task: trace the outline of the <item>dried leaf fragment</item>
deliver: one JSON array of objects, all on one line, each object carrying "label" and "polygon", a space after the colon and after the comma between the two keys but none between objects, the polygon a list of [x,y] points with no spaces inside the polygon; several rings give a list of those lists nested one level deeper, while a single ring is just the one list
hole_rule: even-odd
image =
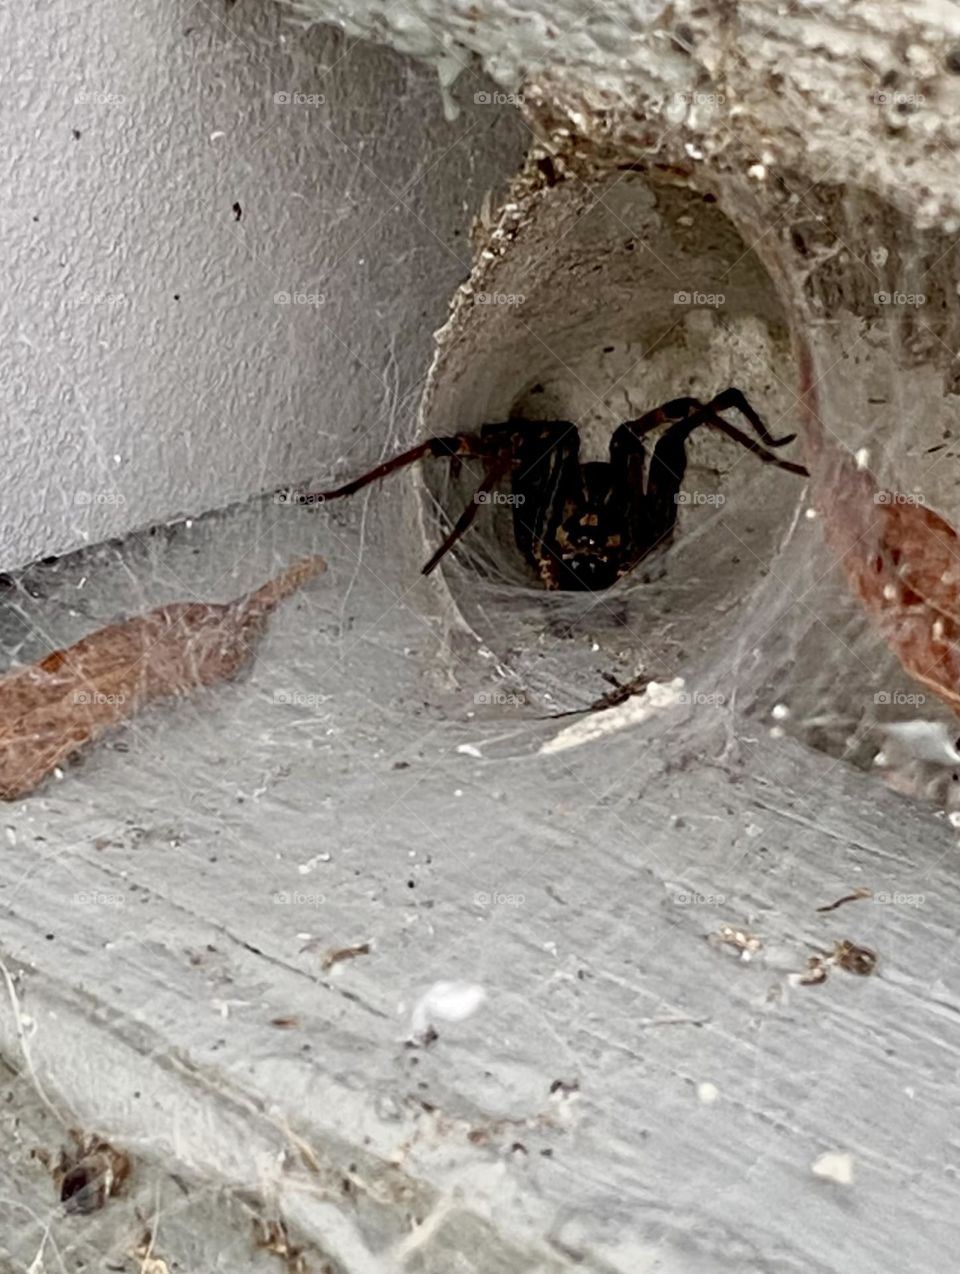
[{"label": "dried leaf fragment", "polygon": [[828,484],[819,492],[818,502],[828,543],[838,554],[851,591],[874,621],[884,640],[897,656],[905,671],[960,714],[960,537],[953,526],[933,510],[900,492],[882,489],[868,470],[858,468],[853,457],[837,448],[831,456],[836,465]]},{"label": "dried leaf fragment", "polygon": [[267,615],[279,601],[326,568],[322,557],[312,557],[295,564],[258,589],[227,604],[175,603],[97,630],[70,647],[55,651],[37,663],[13,670],[0,677],[0,799],[12,800],[29,794],[62,761],[153,700],[186,694],[232,677],[248,662]]}]

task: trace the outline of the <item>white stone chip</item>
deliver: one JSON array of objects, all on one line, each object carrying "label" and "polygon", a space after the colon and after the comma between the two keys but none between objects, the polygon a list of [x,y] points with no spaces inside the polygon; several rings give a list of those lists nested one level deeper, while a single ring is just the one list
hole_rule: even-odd
[{"label": "white stone chip", "polygon": [[814,1175],[826,1180],[830,1180],[842,1185],[852,1185],[854,1178],[854,1156],[848,1152],[824,1152],[812,1163],[812,1171]]}]

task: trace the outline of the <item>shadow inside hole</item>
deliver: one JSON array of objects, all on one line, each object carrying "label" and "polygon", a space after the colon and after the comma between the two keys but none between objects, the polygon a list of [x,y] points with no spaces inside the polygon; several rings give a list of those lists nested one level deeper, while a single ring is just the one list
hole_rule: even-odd
[{"label": "shadow inside hole", "polygon": [[[772,282],[717,205],[688,190],[651,186],[641,174],[627,174],[590,195],[559,187],[537,205],[536,215],[483,279],[483,305],[468,293],[460,297],[432,373],[422,410],[424,432],[477,431],[486,422],[565,420],[578,426],[582,461],[607,461],[614,428],[676,397],[710,398],[733,385],[742,390],[776,436],[796,431],[794,380],[787,328]],[[675,533],[614,586],[599,592],[548,592],[516,544],[507,478],[442,566],[448,589],[468,624],[497,652],[530,670],[579,649],[573,676],[584,678],[583,695],[592,696],[602,668],[632,678],[639,667],[661,679],[710,658],[739,608],[749,605],[797,514],[803,481],[765,464],[716,431],[701,427],[689,439]],[[423,469],[425,529],[431,552],[470,501],[484,473],[480,462],[468,461],[457,472],[440,462]],[[802,459],[795,443],[783,458]],[[653,434],[646,449],[647,466],[657,437]]]}]

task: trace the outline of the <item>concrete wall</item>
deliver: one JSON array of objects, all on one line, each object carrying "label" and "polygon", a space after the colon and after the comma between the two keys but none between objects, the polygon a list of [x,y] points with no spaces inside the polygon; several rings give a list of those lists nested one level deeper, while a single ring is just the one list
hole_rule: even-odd
[{"label": "concrete wall", "polygon": [[0,438],[0,570],[166,520],[204,512],[287,482],[322,476],[343,456],[343,438],[372,429],[368,447],[382,446],[386,414],[397,407],[396,430],[411,430],[417,383],[451,292],[468,271],[467,226],[487,187],[514,164],[521,130],[510,108],[473,103],[449,123],[434,72],[319,27],[305,32],[286,11],[252,3],[163,5],[147,0],[112,0],[78,10],[60,0],[0,16],[2,171],[0,210],[5,278],[0,289],[0,396],[4,425]]}]

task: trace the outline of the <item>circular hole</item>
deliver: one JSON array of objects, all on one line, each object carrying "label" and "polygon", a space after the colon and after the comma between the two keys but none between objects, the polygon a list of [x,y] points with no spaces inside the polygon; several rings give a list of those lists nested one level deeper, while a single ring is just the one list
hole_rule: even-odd
[{"label": "circular hole", "polygon": [[[577,427],[583,463],[610,462],[610,440],[618,426],[680,396],[707,400],[733,386],[742,391],[776,437],[795,432],[796,402],[788,333],[774,288],[758,262],[717,205],[686,189],[653,186],[639,174],[622,174],[593,186],[557,187],[539,201],[504,255],[478,273],[462,295],[442,340],[422,408],[423,432],[445,434],[513,420],[522,436],[536,436],[540,422],[566,421]],[[803,479],[764,463],[718,430],[705,426],[694,431],[686,444],[686,471],[675,498],[676,528],[611,588],[584,593],[545,591],[516,524],[526,523],[527,539],[544,530],[544,507],[512,504],[509,477],[485,503],[443,568],[446,584],[465,621],[512,667],[556,697],[562,681],[568,704],[593,696],[606,672],[627,680],[641,668],[658,680],[682,673],[709,654],[764,579],[802,499]],[[424,528],[431,551],[470,503],[485,471],[483,461],[468,460],[448,466],[436,462],[423,472]],[[643,484],[633,483],[631,504],[647,511],[654,528],[669,531]],[[731,410],[725,418],[756,440],[750,424]],[[777,454],[801,462],[800,445],[795,442]],[[645,447],[647,472],[659,436],[652,432]],[[579,697],[570,693],[571,660],[580,679]],[[563,654],[565,673],[550,664],[550,652]],[[627,500],[621,495],[616,512],[622,518]]]}]

